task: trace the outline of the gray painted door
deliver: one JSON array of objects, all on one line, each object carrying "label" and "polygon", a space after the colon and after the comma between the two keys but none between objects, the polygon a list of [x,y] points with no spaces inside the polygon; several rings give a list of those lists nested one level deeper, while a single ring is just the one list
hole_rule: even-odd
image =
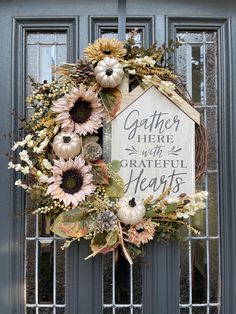
[{"label": "gray painted door", "polygon": [[[120,313],[168,314],[183,313],[234,313],[236,306],[236,270],[234,266],[236,262],[236,249],[235,180],[236,176],[235,157],[236,149],[235,138],[236,112],[235,108],[236,98],[233,82],[236,77],[236,6],[233,0],[215,0],[183,1],[127,0],[127,30],[138,26],[142,35],[138,40],[146,45],[157,39],[158,44],[178,35],[184,37],[186,44],[177,54],[175,61],[176,67],[186,82],[187,87],[198,104],[209,130],[209,165],[203,181],[198,184],[212,190],[212,196],[209,200],[209,212],[195,223],[202,227],[202,238],[196,239],[190,238],[188,244],[183,249],[189,254],[181,253],[181,267],[179,272],[179,249],[177,244],[162,245],[152,244],[147,248],[145,259],[137,269],[126,269],[126,275],[131,279],[124,289],[129,290],[128,299],[122,309],[118,309],[126,297],[119,298],[115,294],[116,286],[112,275],[107,279],[107,274],[122,274],[127,266],[120,266],[121,271],[116,269],[112,261],[100,258],[84,263],[83,258],[88,252],[88,245],[83,241],[79,247],[74,246],[67,252],[66,265],[59,249],[60,241],[52,237],[45,226],[47,222],[28,220],[25,234],[24,195],[14,187],[15,176],[6,170],[11,143],[19,137],[18,120],[12,117],[17,115],[26,117],[29,113],[24,104],[24,99],[29,90],[25,75],[33,73],[39,80],[50,79],[51,74],[45,70],[48,65],[62,61],[74,61],[80,56],[88,42],[98,37],[117,33],[117,13],[124,14],[124,8],[115,1],[106,0],[98,1],[71,0],[65,1],[48,0],[34,1],[21,0],[1,1],[0,3],[0,61],[1,143],[0,182],[1,186],[0,253],[0,288],[0,313],[65,313],[76,314]],[[135,283],[131,277],[140,278],[141,272],[143,277],[137,291],[142,290],[143,294],[135,299]],[[217,269],[218,244],[220,240],[220,270]],[[65,285],[64,266],[66,270],[66,306],[63,292]],[[122,294],[122,287],[117,287],[118,295]],[[47,262],[50,267],[45,269],[43,264]],[[103,297],[103,281],[106,290]],[[181,298],[179,303],[179,290],[181,290]],[[218,229],[217,220],[220,224]]]}]

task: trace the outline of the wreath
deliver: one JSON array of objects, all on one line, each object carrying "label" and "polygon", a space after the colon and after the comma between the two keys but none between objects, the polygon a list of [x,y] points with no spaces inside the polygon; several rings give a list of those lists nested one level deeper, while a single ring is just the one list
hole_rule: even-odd
[{"label": "wreath", "polygon": [[[169,188],[160,195],[149,196],[144,200],[135,195],[126,195],[123,181],[119,174],[120,162],[115,160],[106,164],[102,158],[103,152],[98,134],[103,125],[103,120],[111,121],[119,110],[122,99],[122,95],[119,86],[125,77],[129,77],[130,87],[139,85],[144,86],[153,85],[160,89],[164,87],[177,93],[191,104],[190,100],[182,83],[171,67],[168,56],[182,43],[178,40],[170,42],[168,47],[152,45],[148,50],[135,46],[136,29],[124,43],[114,39],[99,39],[85,48],[85,59],[73,64],[66,64],[53,68],[58,77],[54,82],[37,83],[30,77],[34,92],[25,101],[35,109],[34,113],[28,121],[22,120],[24,135],[22,140],[14,143],[12,150],[17,152],[9,163],[9,167],[22,173],[21,179],[16,180],[15,185],[24,189],[29,195],[31,208],[27,210],[34,214],[50,215],[52,223],[51,229],[54,234],[67,239],[63,248],[82,238],[89,240],[92,253],[89,257],[110,252],[120,245],[127,260],[132,263],[133,258],[142,252],[143,245],[155,238],[162,241],[180,238],[182,227],[190,229],[195,233],[199,232],[189,224],[189,218],[205,207],[206,191],[190,195],[182,194],[174,198],[169,196],[171,188]],[[202,149],[196,149],[197,176],[201,175],[206,162],[206,145],[201,145]],[[200,126],[197,133],[197,143],[205,141],[204,127]]]}]

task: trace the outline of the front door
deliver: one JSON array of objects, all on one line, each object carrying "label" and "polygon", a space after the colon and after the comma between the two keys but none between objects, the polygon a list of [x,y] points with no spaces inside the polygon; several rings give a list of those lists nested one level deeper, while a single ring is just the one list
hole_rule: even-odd
[{"label": "front door", "polygon": [[[55,314],[109,314],[113,313],[148,314],[186,314],[215,313],[230,314],[236,311],[236,272],[234,266],[236,262],[236,246],[235,184],[236,170],[234,158],[236,146],[234,141],[236,118],[233,80],[236,75],[235,65],[236,43],[233,35],[236,31],[236,7],[233,1],[210,0],[161,2],[152,0],[118,1],[103,0],[99,1],[70,0],[66,1],[44,0],[39,2],[19,1],[0,1],[0,37],[1,143],[0,182],[1,186],[0,253],[0,288],[0,313]],[[66,253],[60,249],[63,240],[50,234],[48,220],[30,216],[25,213],[25,195],[14,187],[15,178],[7,169],[10,146],[20,135],[19,117],[27,118],[32,112],[31,108],[25,106],[24,100],[31,90],[27,75],[41,82],[54,80],[50,66],[74,61],[83,55],[83,50],[87,43],[101,37],[118,37],[118,23],[121,27],[126,18],[126,32],[138,27],[137,44],[147,46],[156,41],[160,44],[178,36],[185,42],[178,50],[173,59],[175,66],[202,116],[202,120],[207,127],[208,145],[208,165],[203,177],[196,183],[197,189],[210,191],[206,211],[194,219],[193,224],[201,230],[201,235],[195,236],[189,232],[187,242],[179,246],[175,243],[165,244],[152,243],[146,250],[146,255],[131,267],[121,258],[114,254],[84,262],[83,258],[88,255],[89,249],[86,241],[71,247]]]}]

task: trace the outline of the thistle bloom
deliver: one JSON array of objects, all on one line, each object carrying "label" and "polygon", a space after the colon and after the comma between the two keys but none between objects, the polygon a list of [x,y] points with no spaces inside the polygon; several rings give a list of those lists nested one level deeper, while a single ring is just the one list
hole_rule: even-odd
[{"label": "thistle bloom", "polygon": [[57,115],[55,121],[60,124],[63,131],[79,133],[77,134],[81,135],[85,135],[88,133],[92,134],[98,130],[102,125],[102,120],[104,115],[104,111],[99,99],[91,87],[87,88],[81,84],[79,88],[72,88],[71,92],[63,97],[54,102],[51,110]]},{"label": "thistle bloom", "polygon": [[110,210],[105,210],[105,211],[100,213],[97,218],[97,225],[100,230],[103,231],[109,232],[114,230],[116,228],[118,221],[118,219],[116,215]]},{"label": "thistle bloom", "polygon": [[139,247],[140,247],[141,244],[144,244],[148,242],[153,239],[155,231],[155,226],[151,219],[146,219],[148,220],[144,220],[135,225],[133,225],[129,228],[128,233],[128,240],[132,243]]},{"label": "thistle bloom", "polygon": [[63,202],[66,207],[72,204],[74,208],[80,203],[78,202],[84,201],[86,195],[89,195],[95,191],[95,187],[92,183],[93,176],[90,172],[92,166],[85,166],[85,160],[80,156],[74,158],[74,160],[70,159],[67,161],[61,158],[58,160],[54,160],[54,165],[52,169],[53,176],[48,179],[49,186],[46,193],[51,195],[53,199],[57,199]]}]

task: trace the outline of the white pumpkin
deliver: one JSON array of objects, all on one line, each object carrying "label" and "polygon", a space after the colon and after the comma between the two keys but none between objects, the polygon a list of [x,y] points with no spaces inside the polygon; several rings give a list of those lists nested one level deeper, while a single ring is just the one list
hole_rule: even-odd
[{"label": "white pumpkin", "polygon": [[111,58],[107,57],[102,60],[98,62],[97,66],[95,68],[95,74],[97,82],[100,83],[101,86],[105,88],[113,88],[119,85],[123,79],[124,73],[122,64],[120,64],[115,58]]},{"label": "white pumpkin", "polygon": [[117,215],[121,222],[132,225],[136,224],[142,220],[145,214],[146,210],[142,200],[135,197],[129,196],[125,196],[120,199],[118,204]]},{"label": "white pumpkin", "polygon": [[82,141],[80,137],[76,134],[72,132],[61,132],[54,137],[53,144],[52,143],[53,150],[58,157],[62,157],[63,159],[68,160],[69,158],[73,158],[72,159],[80,154],[82,146]]}]

